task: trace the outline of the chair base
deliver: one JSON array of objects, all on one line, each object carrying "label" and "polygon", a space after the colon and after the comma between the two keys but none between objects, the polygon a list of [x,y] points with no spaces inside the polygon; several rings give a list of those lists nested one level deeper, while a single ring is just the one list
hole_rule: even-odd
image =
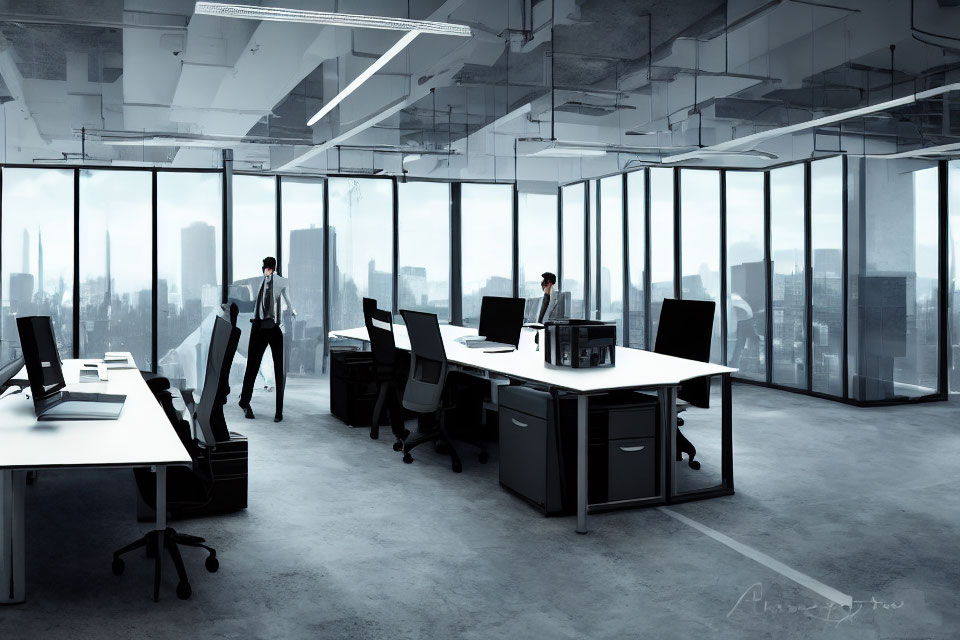
[{"label": "chair base", "polygon": [[[421,434],[413,438],[406,438],[403,442],[402,450],[404,455],[403,462],[409,464],[414,460],[410,453],[415,447],[428,442],[433,442],[437,451],[441,453],[441,447],[446,450],[444,452],[451,457],[451,469],[456,473],[462,472],[462,461],[445,426],[445,411],[441,411],[441,415],[438,428],[433,431]],[[489,459],[485,444],[470,440],[463,441],[479,449],[478,460],[481,464],[485,464]]]},{"label": "chair base", "polygon": [[179,546],[185,546],[206,549],[209,554],[205,562],[205,567],[208,572],[216,572],[219,568],[219,562],[216,556],[216,550],[205,544],[205,540],[200,537],[178,533],[172,527],[161,531],[155,530],[149,532],[134,542],[114,552],[112,566],[113,573],[118,576],[123,575],[125,564],[121,556],[129,552],[144,547],[148,558],[152,557],[155,561],[154,590],[154,602],[159,601],[161,577],[161,555],[157,553],[158,549],[159,536],[163,535],[162,542],[163,548],[171,555],[179,580],[176,590],[178,598],[185,600],[190,598],[192,591],[180,551]]}]

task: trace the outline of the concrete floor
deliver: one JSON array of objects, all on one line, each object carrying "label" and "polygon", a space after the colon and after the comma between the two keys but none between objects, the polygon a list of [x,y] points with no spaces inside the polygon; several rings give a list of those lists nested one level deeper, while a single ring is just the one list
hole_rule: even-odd
[{"label": "concrete floor", "polygon": [[[960,405],[944,403],[868,410],[749,386],[734,386],[736,496],[675,506],[674,510],[866,604],[843,612],[821,596],[656,508],[591,515],[589,536],[576,536],[572,517],[545,519],[497,485],[496,450],[485,467],[466,455],[463,474],[452,474],[445,458],[423,448],[408,467],[385,439],[371,442],[365,429],[350,429],[329,415],[326,381],[290,380],[285,423],[272,423],[272,395],[257,393],[252,404],[261,419],[246,422],[232,399],[227,413],[232,427],[250,437],[250,507],[241,514],[173,523],[181,531],[205,535],[218,550],[222,567],[216,575],[203,571],[203,552],[184,552],[193,587],[193,599],[181,602],[174,595],[175,577],[169,561],[160,603],[151,602],[152,562],[132,554],[122,578],[110,574],[111,552],[146,529],[134,520],[134,486],[131,471],[44,471],[27,493],[28,602],[0,609],[0,638],[685,638],[960,638],[958,535],[960,528]],[[704,416],[689,415],[685,431],[700,448],[706,474],[718,457]]]}]

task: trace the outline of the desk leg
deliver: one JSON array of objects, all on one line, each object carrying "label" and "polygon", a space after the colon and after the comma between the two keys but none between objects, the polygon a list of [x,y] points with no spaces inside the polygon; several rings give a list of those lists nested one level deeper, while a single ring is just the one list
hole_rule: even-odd
[{"label": "desk leg", "polygon": [[587,442],[588,406],[589,396],[582,394],[577,396],[577,520],[576,533],[587,534],[587,505],[588,495],[587,491],[588,483],[587,455],[588,451]]},{"label": "desk leg", "polygon": [[665,437],[664,450],[664,463],[668,471],[666,475],[666,485],[664,495],[665,500],[669,503],[676,489],[676,453],[677,417],[676,409],[677,387],[663,387],[658,390],[658,396],[660,408],[661,430]]},{"label": "desk leg", "polygon": [[0,604],[17,604],[25,601],[25,554],[24,521],[25,513],[24,504],[26,481],[26,471],[18,470],[1,470],[0,475]]},{"label": "desk leg", "polygon": [[733,465],[732,422],[732,402],[731,373],[721,375],[722,393],[722,477],[724,487],[729,494],[734,494]]},{"label": "desk leg", "polygon": [[159,464],[156,468],[156,530],[157,546],[155,562],[154,602],[158,601],[164,550],[165,532],[167,525],[166,501],[167,485],[167,467]]}]

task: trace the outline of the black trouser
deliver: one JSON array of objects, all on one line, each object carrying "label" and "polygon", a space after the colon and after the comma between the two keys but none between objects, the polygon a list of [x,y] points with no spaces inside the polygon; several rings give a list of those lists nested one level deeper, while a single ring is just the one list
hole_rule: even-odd
[{"label": "black trouser", "polygon": [[283,336],[280,326],[275,326],[269,329],[260,329],[258,320],[252,323],[247,356],[247,362],[240,400],[241,404],[248,404],[252,396],[253,389],[266,347],[269,346],[273,357],[275,379],[276,383],[276,414],[282,414],[285,378],[283,362]]}]

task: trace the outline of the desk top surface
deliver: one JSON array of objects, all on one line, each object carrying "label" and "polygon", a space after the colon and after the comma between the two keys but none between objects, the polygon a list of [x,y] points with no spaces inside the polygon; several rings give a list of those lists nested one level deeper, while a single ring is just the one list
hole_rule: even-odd
[{"label": "desk top surface", "polygon": [[[64,360],[63,369],[68,391],[121,394],[127,396],[120,417],[116,420],[37,421],[29,387],[21,393],[12,394],[0,399],[0,468],[99,467],[118,466],[122,467],[145,466],[157,464],[189,464],[191,459],[162,409],[136,368],[109,370],[107,382],[77,382],[83,362],[98,362],[94,359]],[[27,378],[24,370],[18,377]]]},{"label": "desk top surface", "polygon": [[[733,368],[664,355],[642,350],[616,347],[616,366],[581,369],[545,364],[543,351],[536,351],[534,340],[535,330],[523,328],[518,350],[506,353],[487,353],[480,349],[473,349],[454,341],[458,337],[478,334],[476,329],[449,325],[440,325],[448,360],[456,364],[522,379],[576,392],[589,392],[628,388],[650,388],[679,385],[683,381],[699,377],[736,372]],[[331,336],[363,341],[369,341],[366,327],[332,331]],[[395,345],[404,351],[410,348],[405,325],[394,324]]]}]

